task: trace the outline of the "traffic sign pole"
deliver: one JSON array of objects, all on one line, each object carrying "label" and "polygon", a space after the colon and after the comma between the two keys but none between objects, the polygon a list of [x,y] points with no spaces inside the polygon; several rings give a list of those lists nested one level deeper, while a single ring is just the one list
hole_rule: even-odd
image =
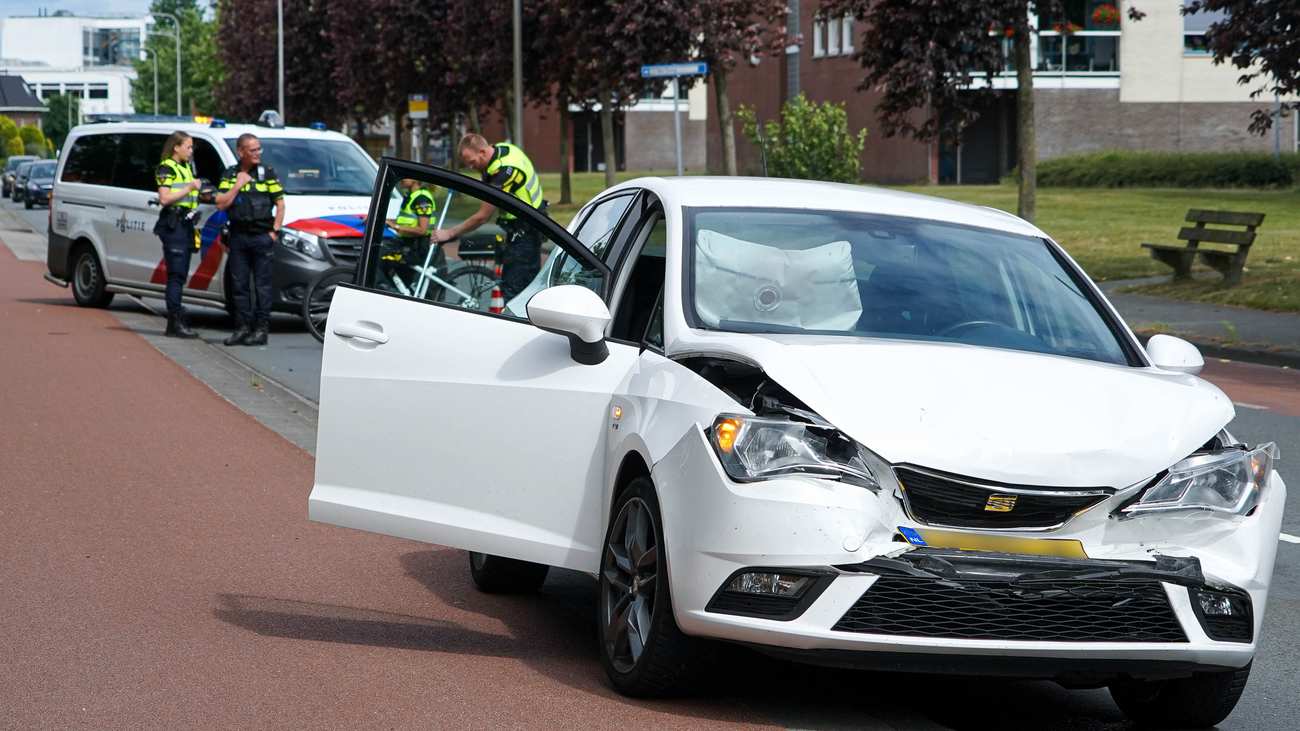
[{"label": "traffic sign pole", "polygon": [[673,114],[676,158],[676,175],[680,177],[684,175],[683,161],[681,124],[679,110],[679,106],[680,86],[679,77],[673,77]]},{"label": "traffic sign pole", "polygon": [[676,162],[676,174],[680,176],[684,175],[681,123],[679,111],[680,95],[680,77],[685,76],[697,76],[708,75],[708,63],[698,62],[646,65],[641,66],[641,77],[646,78],[671,78],[673,93],[673,114]]}]

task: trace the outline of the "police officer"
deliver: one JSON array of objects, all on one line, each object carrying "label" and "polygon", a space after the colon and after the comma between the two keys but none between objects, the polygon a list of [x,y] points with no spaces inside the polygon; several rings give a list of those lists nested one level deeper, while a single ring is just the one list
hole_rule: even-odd
[{"label": "police officer", "polygon": [[[461,138],[458,148],[462,163],[482,174],[483,181],[513,195],[531,207],[545,211],[541,182],[530,160],[520,148],[510,143],[489,144],[481,135],[470,133]],[[501,212],[496,221],[506,231],[507,241],[502,259],[503,269],[502,291],[508,301],[524,290],[540,270],[540,256],[541,234],[509,213]],[[496,207],[484,201],[477,211],[461,223],[451,228],[435,230],[431,236],[434,245],[444,243],[476,229],[491,219]]]},{"label": "police officer", "polygon": [[[415,179],[403,179],[397,184],[405,194],[396,219],[387,219],[385,224],[396,233],[396,240],[386,240],[381,248],[381,270],[385,273],[379,286],[397,288],[392,283],[392,276],[414,270],[424,263],[430,244],[431,219],[437,209],[433,193]],[[433,268],[443,268],[447,257],[439,245],[429,263]],[[404,294],[414,294],[408,287],[414,287],[415,278],[413,278]]]},{"label": "police officer", "polygon": [[[272,262],[284,215],[284,190],[273,169],[261,163],[262,148],[259,138],[251,133],[239,135],[236,145],[239,163],[226,169],[220,182],[216,202],[217,208],[228,212],[229,219],[228,262],[237,313],[237,327],[234,333],[223,341],[226,346],[267,344],[272,293]],[[250,300],[249,280],[251,270],[256,290],[256,308]]]},{"label": "police officer", "polygon": [[176,131],[166,139],[162,152],[162,160],[155,175],[161,209],[154,231],[162,241],[163,259],[166,275],[165,299],[168,319],[164,335],[181,338],[195,338],[199,336],[190,328],[181,300],[183,287],[188,276],[192,253],[196,247],[195,223],[198,215],[198,198],[202,182],[194,177],[190,164],[193,148],[193,139],[186,132]]}]

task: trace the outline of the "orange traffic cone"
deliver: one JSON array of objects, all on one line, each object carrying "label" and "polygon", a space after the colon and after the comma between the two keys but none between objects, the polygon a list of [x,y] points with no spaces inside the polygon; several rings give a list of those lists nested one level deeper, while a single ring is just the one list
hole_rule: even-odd
[{"label": "orange traffic cone", "polygon": [[489,309],[489,312],[493,314],[501,314],[504,310],[505,304],[502,291],[501,292],[500,283],[502,276],[502,266],[499,262],[495,268],[495,275],[496,283],[492,291]]}]

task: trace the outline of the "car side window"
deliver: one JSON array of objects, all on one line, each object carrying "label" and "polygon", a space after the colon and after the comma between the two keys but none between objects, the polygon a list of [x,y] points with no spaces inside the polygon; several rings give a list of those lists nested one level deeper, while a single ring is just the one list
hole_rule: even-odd
[{"label": "car side window", "polygon": [[649,212],[648,217],[643,223],[633,250],[636,256],[626,277],[610,331],[610,337],[634,342],[639,341],[646,332],[665,280],[666,270],[666,222],[661,209],[656,208]]},{"label": "car side window", "polygon": [[167,135],[143,133],[129,133],[122,135],[114,169],[112,185],[121,188],[154,192],[158,189],[155,174],[162,157],[162,152]]},{"label": "car side window", "polygon": [[644,340],[646,344],[655,348],[661,351],[663,350],[663,323],[664,315],[663,292],[661,289],[655,308],[652,313],[645,333]]},{"label": "car side window", "polygon": [[[563,284],[579,284],[604,297],[605,272],[589,260],[591,254],[575,253],[567,236],[552,235],[551,229],[532,220],[536,214],[523,201],[511,196],[508,204],[482,192],[475,181],[443,171],[390,161],[371,207],[379,218],[368,222],[361,286],[373,290],[521,320],[527,319],[526,302],[540,290]],[[446,208],[441,231],[459,233],[454,241],[433,245],[429,233],[436,227]],[[554,251],[543,266],[543,251]],[[472,226],[485,211],[487,218]]]},{"label": "car side window", "polygon": [[635,195],[629,194],[615,196],[596,204],[587,215],[575,234],[577,238],[599,257],[603,259],[607,253],[609,244],[617,227]]},{"label": "car side window", "polygon": [[73,144],[62,172],[61,181],[97,185],[112,185],[114,166],[120,136],[116,134],[91,134],[78,137]]}]

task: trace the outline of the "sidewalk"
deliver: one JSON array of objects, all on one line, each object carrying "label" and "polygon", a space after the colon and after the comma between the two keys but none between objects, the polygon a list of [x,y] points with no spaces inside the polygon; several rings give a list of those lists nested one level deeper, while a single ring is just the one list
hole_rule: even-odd
[{"label": "sidewalk", "polygon": [[1144,338],[1160,333],[1178,336],[1196,344],[1206,355],[1267,364],[1300,368],[1300,314],[1272,312],[1125,293],[1120,290],[1139,284],[1150,283],[1151,279],[1136,280],[1118,280],[1101,283],[1100,287],[1135,332]]}]

